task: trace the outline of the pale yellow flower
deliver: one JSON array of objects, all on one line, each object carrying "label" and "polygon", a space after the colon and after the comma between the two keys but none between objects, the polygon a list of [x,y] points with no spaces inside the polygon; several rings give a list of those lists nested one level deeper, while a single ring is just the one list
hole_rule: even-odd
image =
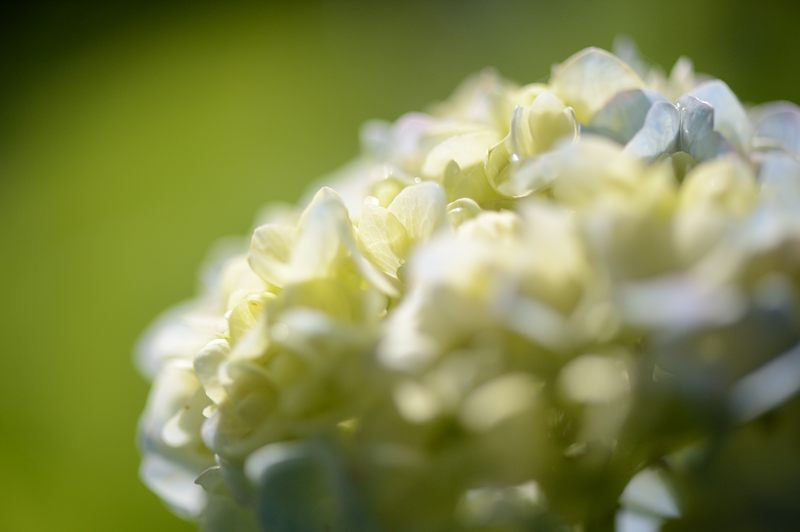
[{"label": "pale yellow flower", "polygon": [[548,526],[562,531],[615,525],[626,531],[684,517],[679,503],[693,503],[685,456],[729,435],[719,428],[743,427],[767,411],[780,416],[800,386],[800,364],[792,348],[800,334],[800,112],[790,103],[747,110],[725,83],[695,75],[687,60],[679,61],[668,78],[626,52],[626,60],[590,47],[554,67],[550,81],[519,86],[487,71],[468,80],[451,98],[426,112],[405,115],[392,124],[372,122],[362,130],[362,155],[324,183],[300,208],[272,209],[262,217],[249,242],[217,260],[198,298],[162,316],[142,341],[138,363],[154,384],[140,423],[143,480],[176,512],[198,520],[207,530],[523,530]]}]

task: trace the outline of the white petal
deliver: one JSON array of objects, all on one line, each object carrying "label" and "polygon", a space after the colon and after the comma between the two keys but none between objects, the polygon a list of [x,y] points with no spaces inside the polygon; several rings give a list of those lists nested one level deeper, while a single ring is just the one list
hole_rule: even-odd
[{"label": "white petal", "polygon": [[144,375],[154,377],[165,363],[174,359],[182,359],[191,360],[200,349],[209,342],[223,333],[225,328],[225,321],[221,312],[217,314],[205,309],[205,302],[193,301],[178,306],[161,315],[149,328],[141,338],[136,348],[136,363]]},{"label": "white petal", "polygon": [[144,483],[170,506],[176,513],[189,517],[198,517],[202,512],[206,504],[207,497],[202,487],[194,483],[198,473],[191,469],[183,467],[178,463],[167,459],[157,454],[145,454],[140,469],[140,475]]}]

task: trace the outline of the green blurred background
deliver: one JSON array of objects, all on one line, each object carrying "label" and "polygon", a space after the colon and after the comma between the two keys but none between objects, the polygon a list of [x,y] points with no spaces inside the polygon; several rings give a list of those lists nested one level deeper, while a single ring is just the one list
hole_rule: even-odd
[{"label": "green blurred background", "polygon": [[800,100],[798,9],[790,2],[719,2],[692,0],[652,3],[636,0],[525,2],[496,0],[389,4],[374,2],[255,4],[174,3],[67,6],[63,4],[5,7],[0,14],[0,205],[2,358],[0,364],[0,457],[0,531],[149,531],[194,529],[173,516],[138,482],[135,426],[149,387],[132,366],[132,350],[139,334],[160,311],[194,293],[197,269],[211,243],[221,236],[246,233],[259,206],[271,200],[296,200],[311,180],[339,166],[358,152],[358,125],[370,118],[392,119],[447,96],[465,75],[491,65],[509,78],[526,82],[546,79],[551,64],[590,44],[609,48],[618,33],[633,37],[646,57],[669,68],[681,53],[693,58],[698,69],[726,79],[744,101]]}]

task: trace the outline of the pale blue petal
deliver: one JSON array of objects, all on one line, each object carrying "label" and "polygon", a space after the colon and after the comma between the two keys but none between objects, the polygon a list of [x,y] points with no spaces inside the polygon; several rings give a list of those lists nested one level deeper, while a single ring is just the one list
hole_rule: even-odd
[{"label": "pale blue petal", "polygon": [[687,96],[692,96],[710,105],[714,110],[713,128],[741,151],[749,144],[750,132],[750,123],[746,111],[735,95],[725,83],[719,80],[714,80],[702,84],[689,92]]},{"label": "pale blue petal", "polygon": [[679,149],[688,153],[700,162],[734,151],[730,143],[720,134],[714,130],[715,118],[715,109],[708,103],[690,95],[685,95],[678,103],[678,109],[680,113],[680,132],[678,145]]},{"label": "pale blue petal", "polygon": [[268,445],[254,452],[248,459],[245,467],[248,477],[258,486],[257,505],[262,530],[291,530],[313,532],[346,532],[356,530],[367,532],[375,529],[369,523],[351,480],[347,478],[343,469],[336,461],[331,453],[324,450],[323,446],[312,443],[279,443]]},{"label": "pale blue petal", "polygon": [[790,103],[780,103],[769,106],[756,124],[752,145],[756,148],[777,148],[796,155],[800,155],[800,108]]},{"label": "pale blue petal", "polygon": [[677,149],[680,130],[680,116],[676,106],[666,101],[662,101],[654,104],[647,113],[642,127],[625,147],[625,151],[636,157],[649,161],[653,160],[666,153],[670,153]]},{"label": "pale blue petal", "polygon": [[586,128],[588,132],[599,134],[623,144],[631,140],[644,125],[649,109],[657,102],[667,102],[667,100],[654,92],[647,90],[634,89],[618,93],[596,113]]},{"label": "pale blue petal", "polygon": [[782,152],[777,151],[768,153],[762,158],[758,178],[762,188],[762,196],[773,205],[778,205],[793,209],[800,207],[800,161]]}]

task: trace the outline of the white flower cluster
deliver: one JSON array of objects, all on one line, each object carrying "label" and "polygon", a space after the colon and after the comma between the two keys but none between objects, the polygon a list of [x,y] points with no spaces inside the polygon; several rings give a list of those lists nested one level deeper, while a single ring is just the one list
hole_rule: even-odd
[{"label": "white flower cluster", "polygon": [[692,457],[713,460],[714,445],[770,414],[779,418],[800,387],[800,356],[792,348],[800,337],[800,109],[785,102],[746,110],[723,81],[695,77],[689,62],[681,59],[669,77],[598,49],[585,49],[554,68],[549,83],[519,86],[486,72],[466,82],[450,99],[425,114],[408,114],[393,124],[371,123],[363,131],[363,155],[299,209],[272,213],[254,231],[248,251],[227,253],[212,266],[200,297],[160,318],[142,342],[139,363],[154,385],[140,425],[143,479],[176,513],[199,520],[206,530],[324,531],[579,530],[615,526],[621,530],[650,530],[692,514]]}]

